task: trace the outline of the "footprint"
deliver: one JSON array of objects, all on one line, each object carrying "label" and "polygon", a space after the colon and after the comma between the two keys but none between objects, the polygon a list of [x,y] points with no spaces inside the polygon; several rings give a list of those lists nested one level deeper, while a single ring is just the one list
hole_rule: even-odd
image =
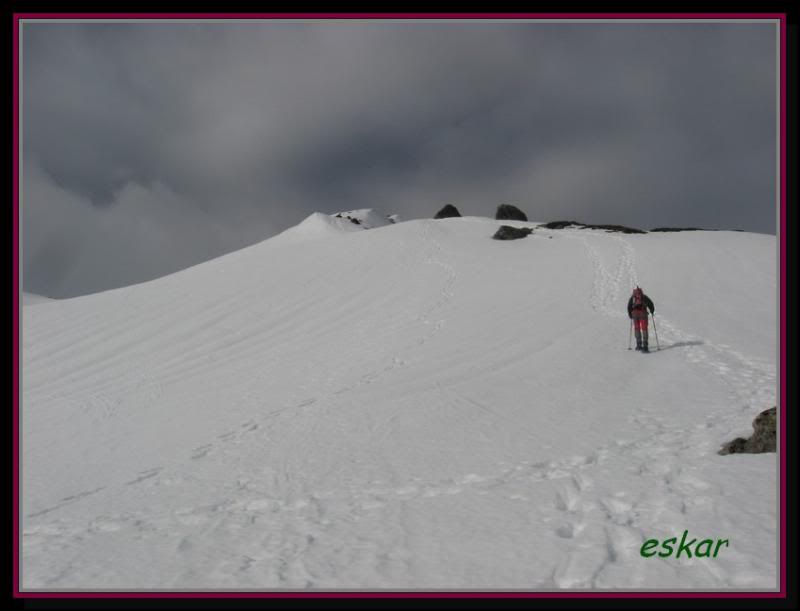
[{"label": "footprint", "polygon": [[246,555],[241,557],[241,563],[237,569],[242,572],[249,570],[252,566],[257,560],[256,559]]},{"label": "footprint", "polygon": [[588,477],[580,473],[577,473],[572,475],[572,481],[578,491],[582,492],[590,488],[593,481]]},{"label": "footprint", "polygon": [[612,522],[618,525],[629,525],[633,520],[631,513],[633,506],[632,504],[620,498],[607,498],[601,500],[601,504],[605,510],[608,517]]},{"label": "footprint", "polygon": [[600,501],[609,513],[616,514],[627,512],[631,510],[632,504],[620,498],[607,498]]},{"label": "footprint", "polygon": [[560,588],[589,588],[593,586],[594,576],[610,561],[608,549],[601,546],[594,546],[573,552],[559,563],[553,574],[552,579],[555,585]]},{"label": "footprint", "polygon": [[633,559],[638,557],[643,540],[641,533],[625,526],[613,525],[606,528],[607,546],[609,558],[611,562],[618,562],[622,560]]},{"label": "footprint", "polygon": [[210,444],[201,446],[194,449],[191,458],[194,460],[205,457],[211,450],[213,446]]},{"label": "footprint", "polygon": [[713,487],[711,484],[695,476],[687,474],[682,474],[679,478],[676,483],[688,488],[692,491],[707,491]]},{"label": "footprint", "polygon": [[549,480],[552,479],[560,479],[566,477],[571,474],[567,470],[558,468],[552,468],[545,472],[544,477]]},{"label": "footprint", "polygon": [[570,539],[580,534],[584,527],[583,523],[572,522],[568,522],[561,525],[555,529],[555,533],[561,538]]},{"label": "footprint", "polygon": [[580,504],[580,494],[577,488],[573,484],[569,485],[565,485],[561,490],[556,493],[555,505],[557,509],[564,511],[573,511],[577,510]]},{"label": "footprint", "polygon": [[681,510],[683,514],[698,513],[713,514],[716,504],[713,498],[709,496],[696,495],[685,498],[683,501]]}]

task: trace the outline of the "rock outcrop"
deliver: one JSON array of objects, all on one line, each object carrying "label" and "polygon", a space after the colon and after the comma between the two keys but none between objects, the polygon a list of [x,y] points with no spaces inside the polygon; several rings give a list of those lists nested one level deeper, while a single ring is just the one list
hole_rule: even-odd
[{"label": "rock outcrop", "polygon": [[582,228],[587,226],[584,224],[573,221],[552,221],[539,226],[548,229],[554,229],[554,230],[567,228],[570,227],[577,227]]},{"label": "rock outcrop", "polygon": [[362,229],[370,229],[390,225],[397,222],[396,215],[385,215],[371,208],[348,211],[344,211],[336,213],[331,217],[348,221]]},{"label": "rock outcrop", "polygon": [[493,236],[493,239],[502,240],[511,240],[524,238],[534,231],[530,228],[517,228],[505,225],[502,225]]},{"label": "rock outcrop", "polygon": [[539,226],[549,229],[563,229],[569,227],[592,229],[601,229],[610,232],[616,232],[630,234],[646,234],[647,231],[619,225],[607,224],[588,224],[572,221],[552,221]]},{"label": "rock outcrop", "polygon": [[450,218],[457,217],[461,217],[460,213],[456,207],[450,204],[448,204],[438,211],[434,217],[434,219]]},{"label": "rock outcrop", "polygon": [[648,231],[653,232],[672,232],[693,231],[704,231],[700,228],[690,227],[683,228],[661,227],[656,227],[658,228],[653,228]]},{"label": "rock outcrop", "polygon": [[776,406],[762,412],[754,419],[753,424],[754,432],[752,436],[747,439],[741,438],[737,438],[723,445],[718,453],[722,455],[737,453],[758,453],[775,452],[777,435],[776,431],[777,415]]},{"label": "rock outcrop", "polygon": [[525,213],[515,206],[507,204],[502,204],[498,206],[496,213],[495,219],[500,220],[514,220],[527,222],[528,220],[527,216]]}]

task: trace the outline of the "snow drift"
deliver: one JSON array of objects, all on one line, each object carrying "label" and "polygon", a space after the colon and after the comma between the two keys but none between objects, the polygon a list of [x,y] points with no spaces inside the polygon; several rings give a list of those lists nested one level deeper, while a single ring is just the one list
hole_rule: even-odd
[{"label": "snow drift", "polygon": [[[718,456],[721,443],[748,432],[754,415],[776,403],[776,240],[769,236],[724,231],[626,235],[584,229],[536,230],[524,240],[503,243],[490,239],[501,222],[477,217],[409,221],[362,231],[352,222],[325,215],[316,215],[271,240],[154,281],[99,294],[25,307],[22,313],[22,586],[29,589],[511,588],[529,590],[571,588],[776,588],[777,575],[777,462],[775,454]],[[659,351],[646,356],[628,349],[627,297],[637,283],[655,300]],[[731,540],[717,558],[642,558],[643,541],[679,536],[685,529],[694,537]]]}]

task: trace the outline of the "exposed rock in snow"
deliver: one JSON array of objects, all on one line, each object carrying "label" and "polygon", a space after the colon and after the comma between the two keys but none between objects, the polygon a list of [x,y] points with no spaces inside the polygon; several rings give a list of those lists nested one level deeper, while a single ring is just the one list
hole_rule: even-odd
[{"label": "exposed rock in snow", "polygon": [[284,231],[276,237],[282,240],[300,240],[320,238],[347,231],[356,231],[360,228],[349,221],[350,220],[333,217],[322,213],[316,212],[310,215],[299,224]]},{"label": "exposed rock in snow", "polygon": [[703,231],[702,228],[689,227],[683,228],[661,227],[656,227],[658,228],[653,228],[648,231],[653,232],[671,232],[692,231]]},{"label": "exposed rock in snow", "polygon": [[601,229],[605,230],[609,232],[615,232],[629,234],[646,234],[646,231],[635,228],[612,224],[592,224],[585,227],[592,229]]},{"label": "exposed rock in snow", "polygon": [[297,225],[286,230],[277,236],[283,241],[288,240],[300,240],[320,238],[344,232],[357,231],[391,225],[398,221],[379,213],[372,209],[357,210],[337,213],[330,215],[319,212],[313,213]]},{"label": "exposed rock in snow", "polygon": [[585,224],[574,221],[552,221],[543,224],[541,226],[547,229],[562,229],[571,227],[582,228],[587,226]]},{"label": "exposed rock in snow", "polygon": [[448,203],[435,214],[434,219],[439,219],[456,217],[460,217],[462,216],[456,207]]},{"label": "exposed rock in snow", "polygon": [[549,229],[579,228],[584,229],[602,229],[611,232],[616,232],[628,234],[645,234],[648,232],[638,229],[619,225],[609,224],[588,224],[572,221],[551,221],[540,226]]},{"label": "exposed rock in snow", "polygon": [[512,240],[524,238],[533,232],[533,229],[529,228],[517,228],[506,225],[502,225],[493,236],[493,239],[502,240]]},{"label": "exposed rock in snow", "polygon": [[719,454],[724,455],[736,453],[755,453],[776,452],[776,406],[762,412],[754,419],[753,423],[754,433],[750,438],[746,439],[739,437],[725,444],[719,452]]},{"label": "exposed rock in snow", "polygon": [[[349,220],[353,224],[359,226],[363,229],[369,229],[389,225],[397,222],[389,216],[380,213],[371,208],[334,213],[333,218]],[[391,215],[395,217],[398,215]]]},{"label": "exposed rock in snow", "polygon": [[528,222],[528,218],[525,213],[515,206],[507,204],[500,204],[496,210],[495,219],[500,220],[515,220]]}]

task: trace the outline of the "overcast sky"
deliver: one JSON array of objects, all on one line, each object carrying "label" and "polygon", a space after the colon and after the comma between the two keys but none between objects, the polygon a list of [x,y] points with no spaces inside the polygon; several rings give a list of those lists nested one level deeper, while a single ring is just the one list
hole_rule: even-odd
[{"label": "overcast sky", "polygon": [[23,184],[23,290],[65,298],[147,280],[268,238],[317,211],[328,213],[370,207],[408,219],[428,217],[450,202],[465,215],[492,216],[499,203],[514,203],[534,221],[569,220],[637,226],[693,226],[776,233],[776,26],[771,24],[315,23],[24,24],[22,42]]}]

